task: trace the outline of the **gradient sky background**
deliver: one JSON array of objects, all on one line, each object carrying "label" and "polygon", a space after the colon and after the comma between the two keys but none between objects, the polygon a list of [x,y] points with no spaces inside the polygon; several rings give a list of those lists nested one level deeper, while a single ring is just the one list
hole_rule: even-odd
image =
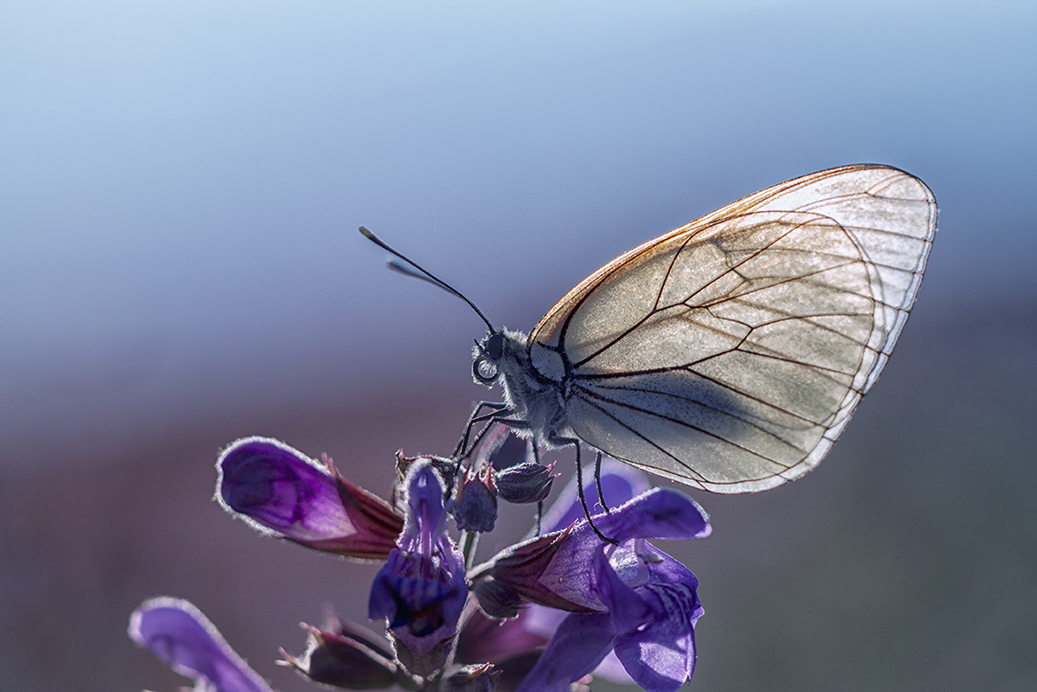
[{"label": "gradient sky background", "polygon": [[394,451],[448,453],[473,402],[487,393],[470,382],[470,349],[482,323],[454,298],[384,270],[382,253],[355,233],[362,223],[468,294],[494,322],[527,330],[565,292],[601,264],[637,244],[756,190],[812,171],[855,162],[891,163],[925,179],[940,203],[940,229],[917,307],[886,373],[822,469],[787,488],[752,497],[695,496],[714,515],[715,536],[680,552],[703,581],[699,669],[691,689],[1034,689],[1037,685],[1037,560],[1035,392],[1037,385],[1037,230],[1033,212],[1037,151],[1037,7],[1031,2],[530,2],[92,1],[7,0],[0,32],[0,689],[172,689],[178,680],[124,638],[129,611],[144,598],[164,592],[193,599],[273,684],[286,692],[307,687],[273,663],[278,645],[301,652],[300,620],[316,622],[324,600],[360,620],[370,567],[349,566],[253,536],[210,502],[217,450],[242,434],[278,436],[315,457],[325,450],[373,490],[384,491]]}]

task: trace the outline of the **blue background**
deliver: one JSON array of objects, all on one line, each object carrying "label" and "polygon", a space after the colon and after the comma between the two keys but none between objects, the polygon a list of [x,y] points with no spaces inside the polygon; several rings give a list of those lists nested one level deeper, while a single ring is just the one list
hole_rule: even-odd
[{"label": "blue background", "polygon": [[[940,230],[915,312],[884,375],[825,464],[797,483],[759,496],[694,496],[713,516],[715,535],[693,545],[672,547],[701,578],[700,658],[693,689],[1027,690],[1037,688],[1037,523],[1032,496],[1036,488],[1037,246],[1033,208],[1037,138],[1037,12],[1031,2],[480,2],[182,1],[170,2],[7,0],[0,23],[0,689],[172,689],[179,679],[125,639],[127,615],[145,597],[166,593],[194,600],[262,674],[285,692],[308,686],[273,663],[279,645],[299,654],[305,641],[297,621],[318,622],[323,601],[362,622],[372,567],[340,562],[254,535],[210,502],[218,449],[244,434],[277,436],[313,456],[328,451],[350,477],[384,494],[395,450],[448,454],[474,401],[488,396],[470,381],[470,349],[483,324],[456,298],[384,271],[382,253],[355,233],[363,223],[462,290],[496,323],[528,330],[573,284],[622,251],[751,192],[798,175],[846,163],[881,161],[924,178],[940,202]],[[504,517],[512,538],[524,532],[532,518],[524,509]]]}]

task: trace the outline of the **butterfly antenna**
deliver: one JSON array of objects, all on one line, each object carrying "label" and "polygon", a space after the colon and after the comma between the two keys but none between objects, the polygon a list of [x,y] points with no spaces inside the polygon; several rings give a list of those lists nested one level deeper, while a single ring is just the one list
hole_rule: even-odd
[{"label": "butterfly antenna", "polygon": [[388,267],[402,274],[423,280],[459,298],[469,305],[484,322],[491,333],[498,332],[478,307],[468,298],[456,289],[384,242],[363,226],[359,226],[359,231],[366,238],[405,263],[401,264],[393,260],[387,262]]}]

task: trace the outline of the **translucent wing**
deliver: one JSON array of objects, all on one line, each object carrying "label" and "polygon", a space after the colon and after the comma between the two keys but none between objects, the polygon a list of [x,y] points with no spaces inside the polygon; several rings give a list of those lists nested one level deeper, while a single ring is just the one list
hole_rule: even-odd
[{"label": "translucent wing", "polygon": [[530,356],[538,373],[562,386],[567,420],[577,436],[608,454],[656,474],[713,492],[734,493],[764,490],[800,476],[818,464],[843,429],[858,402],[877,379],[899,335],[918,290],[935,231],[937,209],[933,195],[922,181],[894,168],[860,164],[819,172],[761,191],[632,250],[602,268],[571,291],[535,327],[529,339]]}]

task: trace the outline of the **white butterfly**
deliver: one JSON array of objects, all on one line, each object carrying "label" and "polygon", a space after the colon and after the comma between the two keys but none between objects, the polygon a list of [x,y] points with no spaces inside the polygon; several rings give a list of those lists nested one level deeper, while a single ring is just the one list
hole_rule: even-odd
[{"label": "white butterfly", "polygon": [[529,334],[494,328],[475,348],[473,372],[478,383],[503,386],[505,406],[491,416],[514,423],[543,448],[583,443],[610,456],[663,477],[709,491],[727,493],[762,491],[803,475],[822,460],[881,371],[903,327],[918,290],[936,229],[935,197],[923,182],[902,171],[882,165],[854,165],[818,172],[758,192],[629,251],[581,282],[550,310]]}]

